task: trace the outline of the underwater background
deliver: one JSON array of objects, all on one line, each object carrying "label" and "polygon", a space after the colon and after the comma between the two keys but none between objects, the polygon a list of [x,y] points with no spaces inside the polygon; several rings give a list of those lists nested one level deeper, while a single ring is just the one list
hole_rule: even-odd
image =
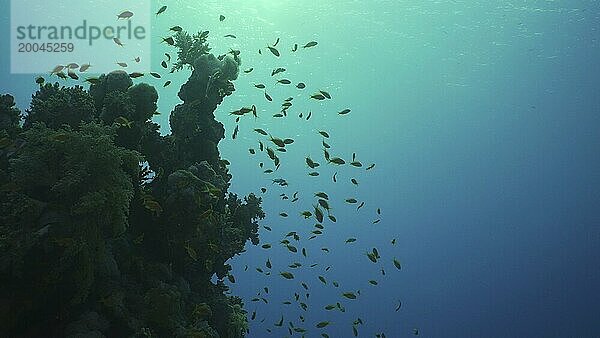
[{"label": "underwater background", "polygon": [[[383,331],[387,337],[408,337],[416,334],[427,337],[600,337],[599,306],[600,264],[600,66],[600,4],[596,1],[305,1],[278,0],[232,1],[161,1],[170,9],[152,22],[157,70],[168,47],[158,42],[174,24],[191,31],[210,30],[209,42],[215,53],[225,53],[231,48],[241,51],[242,69],[255,68],[251,73],[240,72],[235,91],[215,112],[216,119],[224,124],[226,137],[219,145],[221,157],[230,161],[231,191],[244,195],[253,192],[262,197],[266,218],[260,222],[260,243],[274,243],[270,251],[247,242],[246,251],[230,260],[235,283],[227,282],[233,295],[242,296],[249,317],[255,310],[257,319],[249,321],[249,337],[287,336],[287,321],[296,321],[301,314],[310,328],[307,337],[320,336],[313,323],[330,320],[327,331],[331,337],[351,337],[353,322],[360,317],[359,336],[372,336]],[[247,149],[258,147],[256,128],[295,139],[277,172],[265,175]],[[0,93],[14,94],[19,108],[24,112],[36,87],[34,76],[10,75],[8,59],[0,59]],[[310,209],[317,191],[327,192],[337,223],[327,225],[323,235],[308,241],[313,222],[297,215]],[[185,71],[173,75],[173,86],[157,86],[159,115],[153,117],[165,134],[169,132],[168,113],[178,103],[177,92],[190,73]],[[329,166],[322,159],[322,138],[317,131],[326,130],[335,153],[348,160],[353,152],[364,165],[375,163],[374,169]],[[307,258],[276,244],[291,230],[303,235],[300,246],[308,251]],[[242,119],[236,140],[231,137],[236,124],[229,112],[256,103],[259,118]],[[277,84],[270,74],[275,67],[286,67],[283,77],[306,84],[306,90]],[[342,301],[341,292],[361,290],[357,300],[343,300],[345,312],[324,310],[323,305]],[[272,118],[283,98],[294,96],[292,111],[285,119]],[[296,304],[284,305],[297,292],[305,297],[299,282],[308,283],[307,312]],[[9,27],[8,1],[2,0],[0,32],[7,38]],[[322,162],[318,177],[309,176],[305,160],[308,155]],[[307,97],[320,88],[330,93],[333,99],[316,102]],[[267,49],[278,37],[281,57],[275,59]],[[376,247],[382,259],[374,265],[365,253]],[[269,103],[255,84],[264,82],[274,101]],[[255,270],[271,261],[274,273],[268,276]],[[366,202],[360,211],[343,200],[350,198]],[[295,280],[287,280],[277,275],[278,271],[294,271]],[[300,199],[295,204],[281,198],[281,192],[290,197],[296,191]],[[282,188],[270,180],[282,176],[290,185]],[[295,260],[304,264],[299,270],[287,268]],[[7,39],[0,39],[0,51],[10,47]],[[259,293],[270,303],[251,301]],[[308,41],[318,41],[317,47],[301,48]],[[301,46],[295,54],[288,51],[295,42]],[[391,263],[394,257],[403,264],[399,270]],[[309,121],[296,115],[313,112]],[[283,328],[272,325],[284,317]],[[337,113],[347,108],[352,110],[345,116]],[[235,39],[222,37],[234,33]]]}]

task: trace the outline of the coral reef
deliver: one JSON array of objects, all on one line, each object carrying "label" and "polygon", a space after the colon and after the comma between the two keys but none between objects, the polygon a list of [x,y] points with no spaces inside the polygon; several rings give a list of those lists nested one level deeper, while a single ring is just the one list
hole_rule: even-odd
[{"label": "coral reef", "polygon": [[[233,93],[240,63],[238,51],[217,57],[210,54],[204,31],[193,36],[181,31],[175,40],[180,52],[175,71],[188,66],[193,72],[178,94],[183,103],[175,107],[170,116],[171,134],[163,136],[158,133],[159,126],[150,120],[157,107],[158,93],[151,85],[134,83],[126,72],[116,71],[101,76],[87,91],[81,87],[64,87],[57,84],[41,84],[24,116],[24,123],[20,126],[21,115],[10,95],[0,96],[0,283],[0,336],[135,337],[243,337],[247,330],[246,312],[240,298],[227,295],[228,287],[221,281],[232,270],[226,261],[242,251],[247,240],[258,245],[258,221],[265,216],[261,208],[261,199],[252,194],[241,198],[229,191],[231,177],[226,161],[220,158],[218,143],[224,136],[224,126],[215,120],[214,111],[224,98]],[[210,282],[215,274],[218,282]]]}]

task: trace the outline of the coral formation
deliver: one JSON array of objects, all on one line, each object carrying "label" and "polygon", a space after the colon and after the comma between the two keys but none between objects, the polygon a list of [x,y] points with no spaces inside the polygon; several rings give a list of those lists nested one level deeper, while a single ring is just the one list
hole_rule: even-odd
[{"label": "coral formation", "polygon": [[[193,72],[178,94],[183,103],[175,107],[170,116],[171,135],[159,135],[158,125],[150,120],[157,108],[158,93],[151,85],[134,83],[126,72],[116,71],[101,76],[87,91],[81,87],[63,87],[56,84],[41,84],[20,126],[21,115],[10,95],[0,96],[0,283],[0,336],[130,337],[243,337],[247,330],[246,312],[240,298],[226,295],[228,288],[221,280],[232,270],[226,261],[242,251],[246,242],[258,243],[258,220],[264,218],[260,198],[252,194],[242,198],[228,192],[230,179],[226,161],[220,158],[218,143],[224,136],[224,126],[215,120],[214,111],[225,97],[232,94],[240,65],[239,52],[217,57],[210,54],[203,31],[192,36],[182,31],[175,40],[180,51],[175,71],[188,66]],[[215,274],[218,282],[210,282]]]}]

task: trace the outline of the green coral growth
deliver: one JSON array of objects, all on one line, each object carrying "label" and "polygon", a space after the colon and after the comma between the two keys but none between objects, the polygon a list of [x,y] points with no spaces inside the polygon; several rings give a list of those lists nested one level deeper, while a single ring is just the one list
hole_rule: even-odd
[{"label": "green coral growth", "polygon": [[[261,199],[252,194],[241,198],[229,191],[231,178],[226,161],[220,158],[218,144],[224,136],[223,124],[215,120],[214,111],[225,97],[232,94],[239,69],[239,55],[212,56],[206,42],[207,31],[192,35],[182,32],[176,36],[179,57],[174,69],[192,68],[192,74],[178,93],[183,102],[170,113],[171,135],[159,135],[159,126],[150,120],[157,108],[158,92],[149,84],[134,84],[127,73],[119,70],[103,75],[88,89],[43,83],[35,94],[21,124],[22,117],[11,95],[0,95],[0,283],[0,336],[189,337],[243,337],[249,325],[241,299],[227,295],[228,288],[222,282],[232,268],[225,262],[242,251],[246,242],[258,243],[258,221],[265,216],[261,208]],[[215,274],[220,280],[215,284],[210,281]]]},{"label": "green coral growth", "polygon": [[207,31],[202,31],[191,35],[185,31],[180,31],[175,34],[174,38],[175,42],[174,46],[180,50],[177,52],[178,60],[173,64],[172,71],[178,71],[186,67],[191,69],[194,63],[200,56],[208,54],[211,50],[206,42],[209,32]]}]

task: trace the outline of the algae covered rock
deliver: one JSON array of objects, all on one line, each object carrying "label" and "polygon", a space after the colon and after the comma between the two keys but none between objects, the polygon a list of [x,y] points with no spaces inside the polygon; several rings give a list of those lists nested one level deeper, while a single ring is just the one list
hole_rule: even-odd
[{"label": "algae covered rock", "polygon": [[215,119],[214,111],[227,95],[232,95],[239,68],[239,54],[215,57],[209,53],[205,31],[192,35],[182,32],[175,45],[180,51],[174,70],[190,67],[192,74],[179,93],[185,101],[170,113],[171,135],[160,135],[158,125],[150,120],[156,110],[159,94],[154,87],[143,83],[134,84],[127,72],[116,71],[100,76],[89,89],[44,83],[34,95],[21,127],[19,123],[21,116],[10,95],[0,95],[0,280],[0,336],[137,337],[243,337],[247,329],[246,312],[240,299],[226,294],[228,289],[221,281],[232,268],[225,262],[242,251],[246,242],[258,243],[258,221],[264,217],[260,199],[254,195],[239,197],[229,191],[231,178],[225,161],[219,157],[218,143],[224,136],[223,125]]}]

